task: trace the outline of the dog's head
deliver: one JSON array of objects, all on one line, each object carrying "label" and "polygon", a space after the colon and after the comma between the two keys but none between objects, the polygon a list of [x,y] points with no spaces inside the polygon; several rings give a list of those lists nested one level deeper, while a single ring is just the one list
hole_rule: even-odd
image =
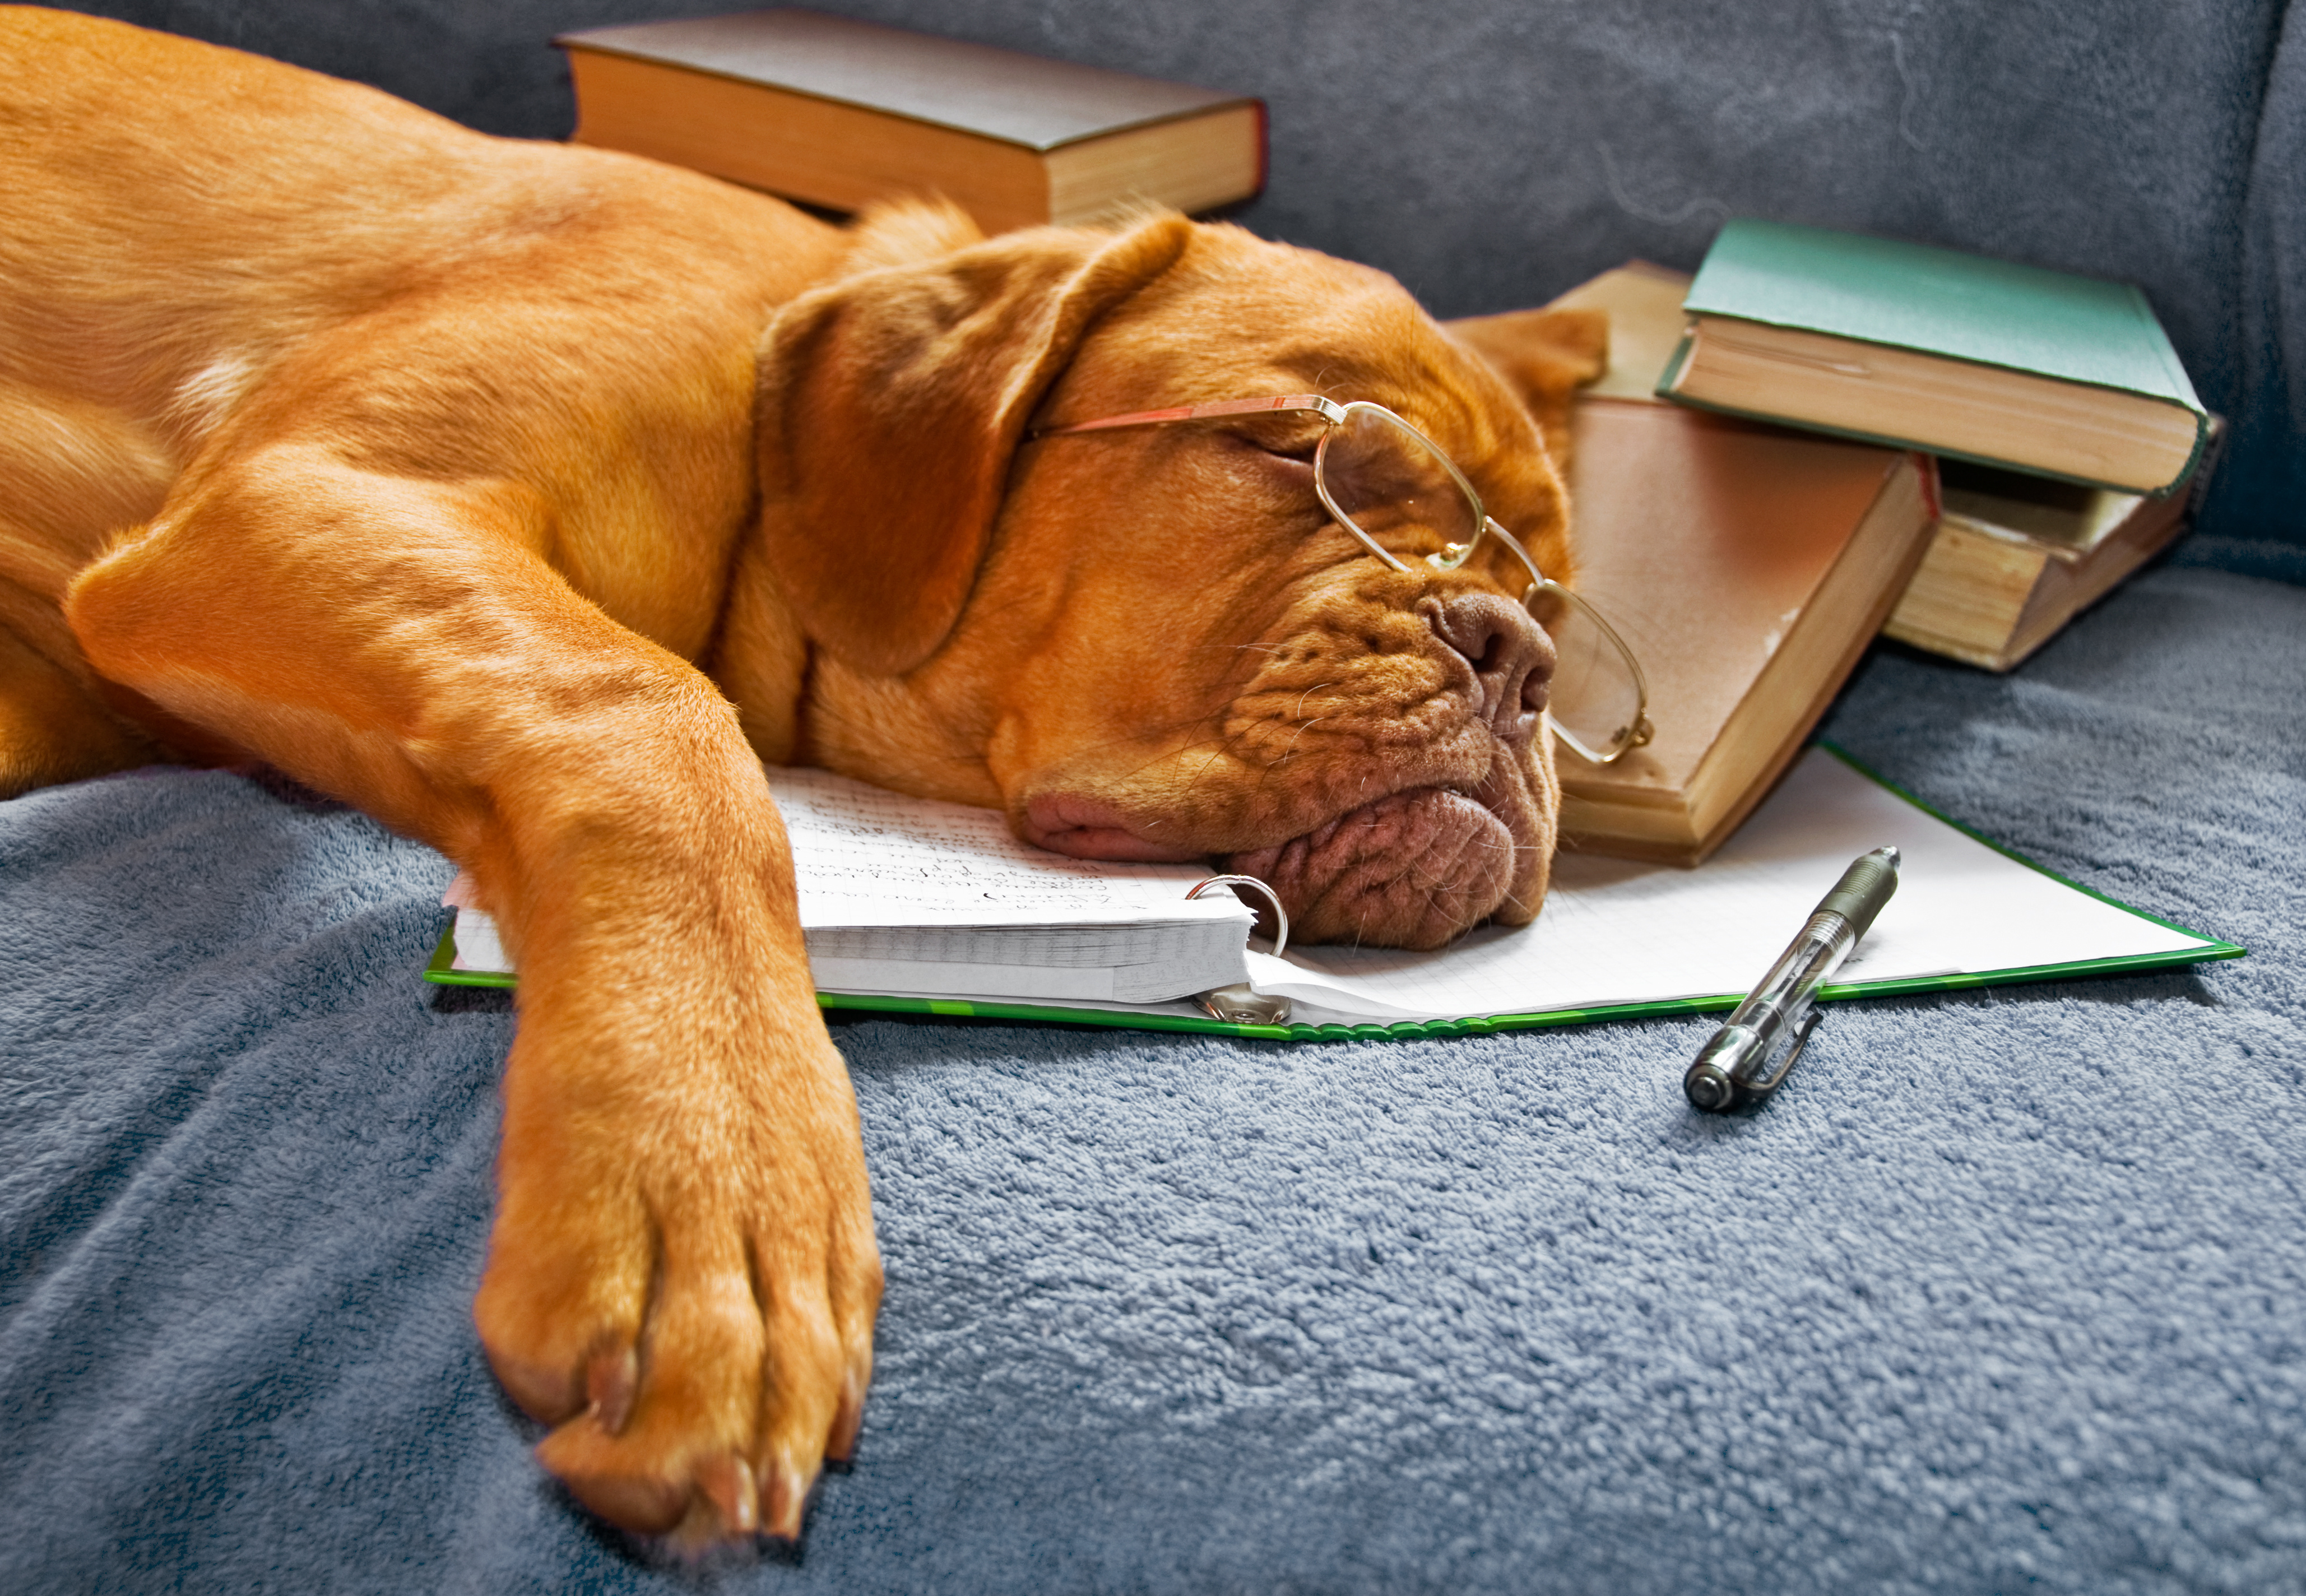
[{"label": "dog's head", "polygon": [[[1585,376],[1574,361],[1543,363],[1519,386],[1447,336],[1390,277],[1362,267],[1165,215],[1113,233],[1046,229],[960,245],[954,218],[916,210],[867,229],[855,269],[788,306],[764,337],[759,363],[760,538],[743,559],[716,665],[764,748],[903,790],[1004,807],[1021,837],[1063,853],[1124,860],[1213,858],[1275,884],[1301,937],[1430,948],[1490,917],[1519,924],[1537,913],[1553,848],[1558,792],[1541,720],[1554,658],[1507,569],[1441,571],[1422,558],[1440,544],[1414,512],[1390,516],[1382,536],[1399,569],[1340,528],[1317,497],[1311,456],[1325,422],[1295,412],[1050,436],[1064,423],[1202,402],[1307,394],[1385,405],[1439,446],[1550,576],[1568,575],[1565,496],[1528,405]],[[799,718],[768,702],[805,650]]]}]

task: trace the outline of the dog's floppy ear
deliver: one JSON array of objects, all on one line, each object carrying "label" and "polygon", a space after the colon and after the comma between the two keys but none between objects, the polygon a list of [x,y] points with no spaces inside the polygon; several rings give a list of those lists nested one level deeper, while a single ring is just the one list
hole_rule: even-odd
[{"label": "dog's floppy ear", "polygon": [[1039,228],[976,244],[926,264],[870,269],[817,288],[785,307],[759,346],[756,431],[764,548],[795,616],[815,643],[858,670],[895,675],[919,664],[944,640],[962,611],[1000,504],[1013,453],[1030,416],[1096,319],[1167,269],[1186,249],[1191,224],[1165,214],[1114,235]]},{"label": "dog's floppy ear", "polygon": [[1443,323],[1446,331],[1504,377],[1536,419],[1549,452],[1558,466],[1566,467],[1568,459],[1571,405],[1576,389],[1597,380],[1608,368],[1609,324],[1606,312],[1592,309],[1542,309],[1456,320]]}]

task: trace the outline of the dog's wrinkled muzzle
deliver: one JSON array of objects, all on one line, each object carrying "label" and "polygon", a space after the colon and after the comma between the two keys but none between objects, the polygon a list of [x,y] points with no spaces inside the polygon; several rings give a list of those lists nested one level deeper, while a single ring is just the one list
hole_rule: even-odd
[{"label": "dog's wrinkled muzzle", "polygon": [[[1501,910],[1516,907],[1516,889],[1528,873],[1525,851],[1550,841],[1535,837],[1526,785],[1499,770],[1473,795],[1435,785],[1409,788],[1360,807],[1283,845],[1231,855],[1224,867],[1266,880],[1280,894],[1299,939],[1421,949],[1437,948]],[[1525,762],[1539,729],[1556,658],[1550,640],[1520,607],[1489,593],[1473,592],[1425,598],[1416,607],[1433,632],[1472,671],[1466,710],[1498,738],[1504,767]]]},{"label": "dog's wrinkled muzzle", "polygon": [[1425,949],[1439,947],[1493,913],[1513,890],[1516,874],[1517,841],[1503,820],[1474,798],[1428,786],[1392,794],[1277,847],[1235,854],[1224,860],[1226,871],[1258,876],[1274,887],[1290,913],[1293,934],[1297,939]]}]

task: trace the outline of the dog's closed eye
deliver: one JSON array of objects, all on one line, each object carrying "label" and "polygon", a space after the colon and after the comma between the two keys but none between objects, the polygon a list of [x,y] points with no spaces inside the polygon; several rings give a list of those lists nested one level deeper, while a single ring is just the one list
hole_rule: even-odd
[{"label": "dog's closed eye", "polygon": [[1318,438],[1299,442],[1258,440],[1248,440],[1263,453],[1311,468],[1318,446]]},{"label": "dog's closed eye", "polygon": [[1233,446],[1256,451],[1258,455],[1290,462],[1310,470],[1325,429],[1319,426],[1310,428],[1285,421],[1277,422],[1239,422],[1218,434]]}]

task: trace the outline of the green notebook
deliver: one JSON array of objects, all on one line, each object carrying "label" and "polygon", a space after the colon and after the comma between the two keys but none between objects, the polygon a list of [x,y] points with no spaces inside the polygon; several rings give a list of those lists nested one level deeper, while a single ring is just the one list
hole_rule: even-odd
[{"label": "green notebook", "polygon": [[[2152,970],[2242,955],[2244,949],[2144,915],[2055,876],[1947,821],[1823,746],[1808,751],[1730,843],[1695,870],[1571,854],[1557,860],[1555,886],[1536,925],[1515,930],[1483,928],[1439,953],[1324,947],[1289,950],[1286,959],[1245,951],[1242,968],[1260,991],[1289,997],[1296,1011],[1287,1026],[1236,1025],[1207,1019],[1185,994],[1149,1003],[1020,998],[1013,988],[1046,985],[1047,971],[1024,971],[1008,994],[887,981],[880,990],[823,990],[824,1007],[1184,1030],[1285,1039],[1440,1036],[1729,1009],[1750,988],[1852,858],[1883,843],[1900,846],[1906,861],[1898,893],[1825,994],[1834,999]],[[810,840],[813,812],[840,783],[820,772],[773,772],[795,841],[807,923],[812,873],[837,866],[840,855]],[[893,816],[918,802],[859,789],[858,802],[874,806],[875,861],[905,868]],[[509,986],[516,977],[500,968],[458,969],[455,935],[444,934],[426,977],[447,984]],[[987,812],[923,805],[907,826],[950,849]],[[825,986],[828,971],[861,974],[855,941],[826,959],[812,929],[812,958]],[[1064,934],[1068,944],[1094,939],[1095,930]],[[953,970],[949,963],[916,966],[929,976]],[[914,945],[905,931],[881,950]]]},{"label": "green notebook", "polygon": [[2165,492],[2186,478],[2207,435],[2208,417],[2169,340],[2138,287],[1902,242],[1741,218],[1725,225],[1683,302],[1693,329],[1660,380],[1658,392],[1678,401],[2140,492]]}]

